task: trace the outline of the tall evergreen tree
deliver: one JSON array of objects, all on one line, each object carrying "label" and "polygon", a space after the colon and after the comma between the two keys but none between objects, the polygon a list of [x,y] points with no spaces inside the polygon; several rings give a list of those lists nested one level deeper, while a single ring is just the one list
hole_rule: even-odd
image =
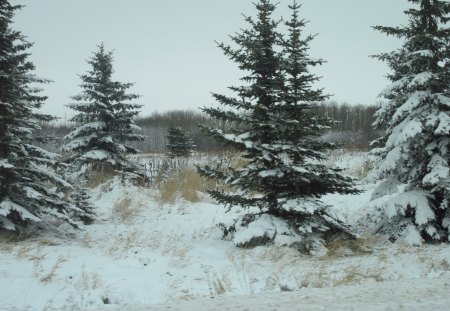
[{"label": "tall evergreen tree", "polygon": [[167,138],[169,143],[166,145],[168,149],[168,153],[169,157],[173,158],[180,157],[185,157],[189,156],[192,150],[193,146],[193,141],[188,136],[186,132],[183,128],[179,127],[170,127],[168,131],[169,131]]},{"label": "tall evergreen tree", "polygon": [[139,95],[126,93],[133,83],[123,83],[112,80],[113,68],[113,52],[106,52],[103,43],[88,62],[93,67],[87,74],[81,75],[82,85],[81,83],[82,92],[72,98],[77,102],[67,105],[78,113],[71,119],[77,126],[65,138],[71,141],[63,146],[62,150],[70,154],[68,162],[75,164],[77,170],[84,172],[92,170],[96,171],[108,168],[119,171],[128,172],[137,172],[137,167],[125,158],[127,154],[136,154],[138,150],[125,144],[129,142],[143,140],[143,136],[137,133],[140,129],[134,122],[133,118],[139,113],[137,109],[142,106],[131,102],[139,97]]},{"label": "tall evergreen tree", "polygon": [[13,6],[6,0],[0,0],[0,229],[19,231],[30,224],[46,224],[47,216],[56,217],[74,224],[70,218],[71,206],[63,200],[62,190],[69,190],[73,187],[52,169],[59,166],[58,155],[45,151],[32,143],[48,141],[46,137],[35,137],[32,133],[39,129],[39,122],[54,120],[52,116],[38,113],[36,110],[42,106],[46,98],[39,95],[40,89],[35,88],[37,84],[47,82],[33,75],[34,65],[29,60],[27,50],[32,44],[26,41],[21,33],[11,28],[12,20],[15,11],[22,6]]},{"label": "tall evergreen tree", "polygon": [[327,208],[320,200],[321,196],[328,193],[356,193],[351,179],[343,177],[335,170],[326,167],[319,162],[325,158],[324,152],[333,146],[316,139],[333,121],[320,117],[315,113],[316,103],[326,98],[321,89],[314,89],[312,85],[318,78],[309,72],[307,68],[321,64],[322,60],[312,60],[307,53],[311,36],[302,39],[301,30],[305,23],[298,18],[299,5],[295,2],[291,8],[293,12],[292,18],[288,23],[289,35],[286,40],[277,30],[279,22],[273,20],[272,15],[276,7],[268,0],[261,0],[255,5],[258,12],[257,19],[245,18],[251,28],[230,38],[240,47],[234,49],[223,44],[219,45],[226,55],[238,64],[240,69],[248,73],[241,79],[246,85],[230,88],[238,95],[235,97],[213,94],[218,102],[234,109],[205,108],[206,113],[219,120],[236,124],[230,132],[215,128],[205,128],[209,133],[220,141],[239,150],[246,161],[245,167],[215,168],[207,166],[199,169],[200,173],[207,177],[217,179],[239,191],[235,192],[210,191],[211,196],[220,203],[248,207],[257,206],[260,211],[245,218],[247,223],[257,219],[257,215],[266,214],[286,220],[296,233],[307,237],[316,236],[329,231],[342,232],[347,231],[346,227],[327,213]]},{"label": "tall evergreen tree", "polygon": [[[378,199],[385,212],[384,220],[380,224],[379,230],[389,233],[394,240],[405,235],[415,243],[420,243],[422,239],[429,241],[448,241],[450,229],[450,176],[449,172],[450,162],[450,113],[450,30],[447,24],[449,20],[450,3],[442,0],[407,0],[418,7],[405,11],[409,19],[408,25],[400,27],[390,27],[378,26],[374,28],[381,32],[404,40],[403,46],[394,52],[375,55],[378,59],[387,62],[392,71],[388,76],[392,83],[381,95],[386,99],[377,112],[375,126],[387,128],[384,136],[374,143],[375,148],[372,152],[380,158],[376,169],[373,173],[374,177],[388,178],[388,182],[381,186],[389,185],[390,196]],[[407,184],[404,190],[398,192],[397,183]]]}]

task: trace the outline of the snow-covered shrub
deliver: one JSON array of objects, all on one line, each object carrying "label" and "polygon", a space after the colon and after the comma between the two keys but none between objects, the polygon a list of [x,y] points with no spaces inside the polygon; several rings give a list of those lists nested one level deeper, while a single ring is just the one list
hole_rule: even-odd
[{"label": "snow-covered shrub", "polygon": [[424,241],[420,232],[426,232],[428,236],[432,237],[439,233],[429,223],[435,217],[428,195],[422,191],[415,191],[407,190],[390,181],[385,181],[376,188],[371,200],[364,209],[368,214],[361,219],[360,225],[372,232],[387,235],[391,241],[399,240],[412,245],[421,245]]},{"label": "snow-covered shrub", "polygon": [[232,241],[237,247],[246,248],[252,248],[265,245],[285,246],[293,248],[302,253],[306,253],[323,254],[327,252],[327,245],[332,240],[348,241],[349,245],[354,239],[353,235],[346,234],[339,231],[331,232],[327,234],[319,233],[314,233],[312,226],[308,232],[302,232],[296,224],[295,217],[292,217],[291,221],[286,221],[285,219],[268,214],[257,214],[255,209],[255,213],[245,214],[239,214],[235,217],[230,218],[218,225],[222,229],[224,238]]}]

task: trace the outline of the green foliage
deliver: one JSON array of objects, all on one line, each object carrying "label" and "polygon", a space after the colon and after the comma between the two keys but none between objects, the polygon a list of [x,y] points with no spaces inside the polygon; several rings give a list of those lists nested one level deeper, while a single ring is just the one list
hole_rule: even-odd
[{"label": "green foliage", "polygon": [[289,32],[287,37],[278,31],[280,22],[273,20],[272,15],[277,6],[266,0],[260,0],[255,6],[257,10],[257,18],[245,17],[250,27],[231,37],[237,48],[223,44],[219,44],[225,55],[235,62],[245,74],[241,79],[244,85],[229,88],[235,92],[236,97],[213,94],[220,104],[232,109],[204,108],[205,112],[223,124],[232,123],[238,125],[230,129],[204,127],[205,131],[222,143],[239,151],[247,163],[242,167],[200,167],[199,171],[204,176],[221,181],[234,188],[234,192],[210,190],[212,197],[221,203],[232,206],[237,205],[247,207],[257,206],[261,211],[258,215],[266,213],[284,219],[300,234],[320,233],[330,230],[334,232],[347,231],[346,227],[328,214],[326,208],[319,199],[321,195],[329,193],[356,193],[352,179],[341,176],[338,170],[328,168],[319,162],[325,158],[325,152],[335,147],[331,144],[317,139],[334,123],[333,119],[319,115],[317,103],[328,98],[321,89],[314,89],[313,84],[319,78],[309,72],[309,68],[319,65],[324,61],[311,59],[307,53],[311,35],[302,40],[302,32],[305,22],[298,17],[299,6],[296,2],[291,6],[293,18],[285,24]]},{"label": "green foliage", "polygon": [[168,153],[169,157],[173,158],[180,157],[186,157],[190,155],[193,147],[193,141],[187,136],[186,132],[183,128],[179,127],[170,127],[168,131],[169,132],[167,137],[168,141],[167,147],[168,149]]},{"label": "green foliage", "polygon": [[86,225],[91,224],[94,222],[96,215],[94,211],[94,207],[90,201],[90,197],[88,193],[88,189],[77,186],[73,191],[71,195],[73,203],[78,210],[75,216],[79,219]]},{"label": "green foliage", "polygon": [[81,75],[82,85],[81,83],[82,92],[72,98],[77,102],[67,105],[78,113],[71,119],[77,126],[64,138],[70,141],[61,149],[69,154],[68,159],[69,163],[75,164],[76,170],[86,174],[93,170],[101,170],[107,165],[118,171],[131,172],[138,172],[139,168],[125,159],[127,154],[134,154],[139,151],[125,143],[129,142],[143,140],[143,136],[137,133],[141,129],[134,123],[133,118],[138,115],[138,110],[141,106],[131,102],[139,97],[139,95],[126,93],[133,83],[122,83],[113,80],[112,52],[106,52],[102,43],[99,49],[88,62],[91,66],[91,70],[87,74]]},{"label": "green foliage", "polygon": [[58,218],[76,226],[69,216],[71,212],[71,206],[63,200],[63,191],[71,189],[71,185],[55,172],[55,169],[60,168],[61,164],[58,160],[59,155],[48,152],[36,146],[35,143],[45,143],[49,141],[49,137],[33,136],[34,132],[40,129],[39,123],[54,120],[52,116],[36,112],[43,104],[46,97],[39,95],[40,89],[36,88],[37,84],[49,82],[33,75],[34,66],[32,62],[28,60],[28,50],[32,44],[26,41],[24,36],[19,32],[11,29],[12,19],[16,10],[22,7],[12,5],[6,0],[0,0],[0,147],[0,229],[19,231],[30,225],[49,226],[47,220]]},{"label": "green foliage", "polygon": [[[449,46],[450,30],[448,26],[450,10],[450,2],[438,0],[408,0],[416,6],[404,12],[409,18],[409,22],[406,26],[394,27],[379,26],[373,27],[385,34],[403,39],[403,45],[393,52],[380,54],[374,57],[387,63],[392,70],[388,76],[392,83],[382,94],[386,100],[376,113],[376,126],[386,129],[383,137],[373,143],[374,148],[372,153],[379,158],[373,176],[380,178],[388,178],[392,182],[408,184],[404,192],[389,200],[396,202],[396,215],[390,217],[380,230],[392,233],[393,240],[407,232],[413,233],[427,241],[450,241],[450,166],[450,50]],[[418,194],[424,199],[424,204],[409,204],[409,200]],[[400,198],[410,198],[405,201]]]}]

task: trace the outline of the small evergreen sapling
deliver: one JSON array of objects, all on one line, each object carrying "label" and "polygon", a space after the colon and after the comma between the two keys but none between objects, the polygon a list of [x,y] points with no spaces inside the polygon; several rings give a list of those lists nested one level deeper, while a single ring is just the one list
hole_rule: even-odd
[{"label": "small evergreen sapling", "polygon": [[90,197],[87,188],[79,187],[81,186],[76,186],[71,195],[71,200],[77,209],[77,213],[75,216],[80,220],[86,225],[92,224],[96,218],[96,214],[94,210],[94,207],[90,201]]},{"label": "small evergreen sapling", "polygon": [[168,149],[168,153],[169,157],[173,158],[180,157],[187,157],[191,154],[193,146],[193,141],[188,136],[186,132],[183,128],[179,127],[170,127],[168,131],[169,132],[167,137],[168,141],[167,147]]},{"label": "small evergreen sapling", "polygon": [[[375,191],[377,195],[371,205],[375,214],[379,210],[377,231],[388,233],[392,241],[401,238],[418,245],[424,241],[450,241],[450,235],[450,114],[450,30],[448,26],[450,7],[449,1],[433,0],[408,0],[413,4],[419,6],[405,11],[409,18],[408,26],[392,27],[377,26],[376,29],[383,33],[404,39],[402,47],[392,52],[374,56],[387,63],[392,70],[388,77],[393,83],[380,94],[386,99],[376,113],[375,127],[386,128],[384,136],[373,143],[372,154],[378,157],[371,177],[388,179]],[[405,187],[398,186],[406,183]]]}]

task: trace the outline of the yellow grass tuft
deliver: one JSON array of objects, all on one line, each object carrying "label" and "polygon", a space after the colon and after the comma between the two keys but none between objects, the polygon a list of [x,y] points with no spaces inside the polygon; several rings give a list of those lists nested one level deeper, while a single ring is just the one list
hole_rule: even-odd
[{"label": "yellow grass tuft", "polygon": [[204,193],[215,186],[215,182],[209,181],[198,174],[195,168],[183,167],[176,173],[165,181],[160,182],[159,196],[156,198],[160,204],[174,204],[177,199],[182,199],[193,203],[201,201],[201,197],[200,193]]},{"label": "yellow grass tuft", "polygon": [[128,221],[139,215],[139,214],[143,207],[139,204],[137,204],[133,201],[131,197],[127,195],[119,201],[115,203],[113,207],[112,212],[115,217],[120,219],[122,221]]}]

